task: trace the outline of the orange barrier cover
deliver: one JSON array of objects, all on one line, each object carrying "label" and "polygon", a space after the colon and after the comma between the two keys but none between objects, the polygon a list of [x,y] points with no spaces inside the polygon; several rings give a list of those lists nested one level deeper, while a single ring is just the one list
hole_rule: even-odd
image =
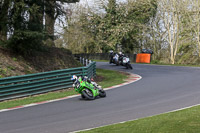
[{"label": "orange barrier cover", "polygon": [[143,53],[139,53],[141,54],[137,54],[136,61],[136,63],[150,63],[151,55],[152,54]]}]

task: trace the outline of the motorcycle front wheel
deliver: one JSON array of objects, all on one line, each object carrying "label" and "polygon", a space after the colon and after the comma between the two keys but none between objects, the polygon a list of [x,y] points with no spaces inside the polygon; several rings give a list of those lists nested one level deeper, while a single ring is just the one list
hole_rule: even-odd
[{"label": "motorcycle front wheel", "polygon": [[82,95],[87,99],[90,100],[94,100],[95,98],[91,90],[86,88],[84,88],[86,89],[82,91]]},{"label": "motorcycle front wheel", "polygon": [[81,95],[82,99],[85,99],[85,97],[82,93]]},{"label": "motorcycle front wheel", "polygon": [[102,97],[106,97],[106,92],[103,90],[99,90],[99,96]]},{"label": "motorcycle front wheel", "polygon": [[131,64],[128,63],[129,68],[132,69],[133,69],[131,65]]}]

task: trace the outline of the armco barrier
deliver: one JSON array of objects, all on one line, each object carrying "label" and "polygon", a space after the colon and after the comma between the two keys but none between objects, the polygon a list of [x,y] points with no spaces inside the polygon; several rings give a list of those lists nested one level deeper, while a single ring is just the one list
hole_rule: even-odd
[{"label": "armco barrier", "polygon": [[[75,57],[81,57],[87,59],[92,59],[95,60],[93,59],[98,60],[110,60],[109,55],[109,53],[92,53],[88,54],[74,54]],[[136,60],[136,58],[137,54],[126,54],[130,59],[130,61],[135,62]]]},{"label": "armco barrier", "polygon": [[71,78],[72,75],[92,77],[96,75],[96,62],[93,62],[88,65],[89,66],[74,68],[67,69],[52,71],[34,74],[25,75],[21,76],[17,76],[4,78],[0,78],[0,101],[16,98],[38,94],[44,93],[46,92],[58,90],[67,88],[72,87],[72,83]]}]

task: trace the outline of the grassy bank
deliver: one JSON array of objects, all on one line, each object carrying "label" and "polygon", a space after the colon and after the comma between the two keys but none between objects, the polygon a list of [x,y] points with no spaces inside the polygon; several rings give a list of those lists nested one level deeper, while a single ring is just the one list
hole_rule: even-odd
[{"label": "grassy bank", "polygon": [[157,60],[152,60],[150,64],[157,65],[165,65],[174,66],[178,66],[191,67],[200,67],[200,65],[195,64],[197,65],[193,64],[175,64],[163,63]]},{"label": "grassy bank", "polygon": [[[39,102],[61,98],[72,95],[77,94],[74,90],[75,89],[68,89],[64,90],[56,92],[51,92],[49,93],[36,96],[33,96],[20,99],[8,101],[0,102],[0,109],[4,109],[18,106],[23,105]],[[125,75],[122,73],[121,73],[114,71],[109,70],[97,69],[97,75],[102,78],[101,79],[100,82],[98,82],[103,88],[119,84],[124,82],[124,78],[125,80],[127,77],[127,75]]]},{"label": "grassy bank", "polygon": [[127,122],[119,124],[112,125],[94,129],[89,131],[85,131],[84,133],[199,133],[200,131],[200,106],[196,106],[189,109],[182,110],[180,111],[163,114],[155,116]]},{"label": "grassy bank", "polygon": [[124,83],[124,81],[128,76],[123,73],[115,71],[101,69],[97,69],[97,75],[99,75],[103,77],[103,80],[97,83],[99,84],[104,88],[112,86],[119,84]]},{"label": "grassy bank", "polygon": [[93,61],[98,62],[109,62],[109,60],[102,60],[92,59]]}]

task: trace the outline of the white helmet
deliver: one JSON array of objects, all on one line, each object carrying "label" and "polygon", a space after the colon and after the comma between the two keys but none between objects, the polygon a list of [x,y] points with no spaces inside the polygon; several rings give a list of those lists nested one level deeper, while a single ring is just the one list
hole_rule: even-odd
[{"label": "white helmet", "polygon": [[77,76],[75,75],[73,75],[71,79],[73,81],[77,80]]}]

